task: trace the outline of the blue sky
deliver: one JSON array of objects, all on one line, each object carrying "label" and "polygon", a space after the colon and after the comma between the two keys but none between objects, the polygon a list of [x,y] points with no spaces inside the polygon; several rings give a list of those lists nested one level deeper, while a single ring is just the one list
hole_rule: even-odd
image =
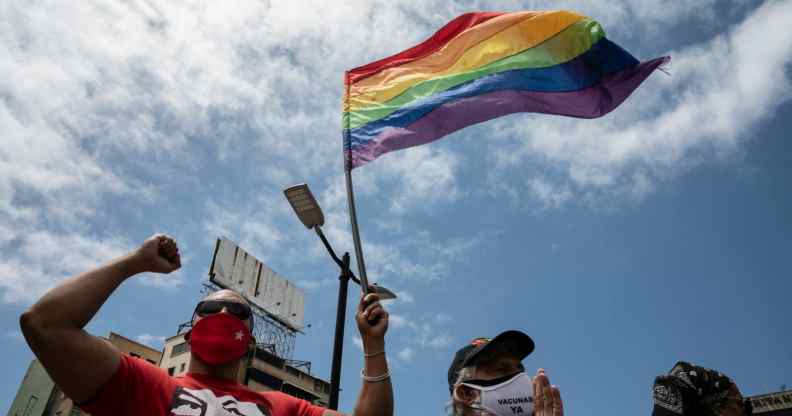
[{"label": "blue sky", "polygon": [[[329,376],[336,295],[336,272],[317,239],[296,220],[280,191],[291,184],[308,181],[326,213],[326,232],[338,251],[352,250],[341,170],[340,105],[343,71],[412,46],[460,13],[477,10],[574,9],[601,21],[609,37],[642,59],[671,54],[670,76],[657,72],[613,114],[594,120],[518,114],[466,129],[433,144],[387,155],[353,172],[369,277],[397,291],[387,342],[399,414],[440,414],[447,399],[446,372],[454,351],[471,339],[517,328],[533,336],[538,348],[524,363],[531,372],[542,366],[561,389],[568,414],[649,415],[651,381],[679,360],[688,360],[729,373],[747,394],[764,393],[792,383],[792,336],[788,330],[792,220],[792,147],[787,136],[792,124],[792,38],[784,35],[792,15],[792,2],[659,1],[559,2],[458,2],[415,0],[300,4],[293,2],[235,2],[233,7],[175,2],[83,3],[79,9],[56,3],[12,4],[0,10],[0,130],[0,334],[0,413],[9,406],[32,355],[18,334],[18,314],[58,281],[134,248],[153,232],[164,231],[178,238],[184,257],[184,269],[168,277],[140,276],[124,284],[94,319],[88,330],[103,335],[111,330],[156,346],[188,318],[207,274],[215,237],[224,234],[306,290],[306,334],[298,337],[296,358],[312,361],[315,374]],[[347,327],[341,408],[350,411],[360,385],[361,352],[351,319]]]}]

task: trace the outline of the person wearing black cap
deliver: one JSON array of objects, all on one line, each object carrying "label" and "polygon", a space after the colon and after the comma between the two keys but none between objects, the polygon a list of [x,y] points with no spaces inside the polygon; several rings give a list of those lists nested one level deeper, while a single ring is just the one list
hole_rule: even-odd
[{"label": "person wearing black cap", "polygon": [[563,407],[559,389],[555,386],[551,386],[544,370],[540,368],[533,379],[525,373],[525,369],[521,362],[535,349],[534,341],[527,335],[515,329],[501,333],[493,339],[483,338],[476,338],[468,345],[458,350],[448,371],[448,382],[451,399],[449,406],[452,416],[515,416],[519,415],[552,416],[563,416]]}]

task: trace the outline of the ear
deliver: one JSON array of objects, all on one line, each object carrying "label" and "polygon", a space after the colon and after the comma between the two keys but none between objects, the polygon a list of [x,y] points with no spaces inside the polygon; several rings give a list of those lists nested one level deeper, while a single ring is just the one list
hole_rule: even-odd
[{"label": "ear", "polygon": [[454,390],[454,398],[458,401],[468,406],[469,406],[478,398],[479,392],[474,389],[464,385],[457,385]]}]

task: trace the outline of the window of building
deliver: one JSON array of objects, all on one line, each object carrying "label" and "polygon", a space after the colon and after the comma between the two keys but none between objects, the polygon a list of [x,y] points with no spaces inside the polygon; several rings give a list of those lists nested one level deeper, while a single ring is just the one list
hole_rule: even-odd
[{"label": "window of building", "polygon": [[174,375],[175,367],[169,367],[167,371],[170,376],[173,376]]},{"label": "window of building", "polygon": [[173,347],[171,353],[171,357],[177,356],[189,351],[189,346],[187,342],[183,342],[183,343],[178,344]]},{"label": "window of building", "polygon": [[300,371],[290,366],[286,366],[286,368],[287,372],[296,377],[299,377],[300,375]]},{"label": "window of building", "polygon": [[294,397],[308,401],[313,403],[319,397],[310,393],[288,383],[284,383],[281,391]]},{"label": "window of building", "polygon": [[265,362],[278,368],[283,368],[285,364],[283,359],[274,355],[263,349],[257,348],[255,353],[255,357]]},{"label": "window of building", "polygon": [[185,371],[186,363],[181,363],[180,369],[180,373],[183,373]]},{"label": "window of building", "polygon": [[319,379],[314,379],[314,391],[321,393],[329,393],[329,384]]},{"label": "window of building", "polygon": [[38,400],[38,397],[34,395],[30,395],[29,399],[23,412],[23,416],[30,416]]},{"label": "window of building", "polygon": [[281,380],[274,376],[266,373],[254,367],[248,369],[247,375],[247,379],[255,381],[274,390],[279,391],[281,390],[283,383]]},{"label": "window of building", "polygon": [[136,358],[141,358],[140,355],[133,352],[130,352],[129,355]]}]

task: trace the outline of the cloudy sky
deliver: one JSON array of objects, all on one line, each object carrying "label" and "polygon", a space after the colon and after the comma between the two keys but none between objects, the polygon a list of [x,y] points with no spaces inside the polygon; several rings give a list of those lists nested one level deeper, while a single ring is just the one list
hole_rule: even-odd
[{"label": "cloudy sky", "polygon": [[[472,127],[432,144],[387,155],[353,172],[369,277],[397,291],[387,343],[399,414],[442,414],[448,397],[445,374],[454,352],[471,339],[514,328],[531,334],[538,348],[524,363],[531,373],[541,366],[561,388],[568,414],[649,415],[651,379],[681,359],[720,369],[735,378],[746,394],[764,393],[792,383],[792,334],[788,331],[792,221],[792,143],[792,63],[792,2],[615,0],[598,2],[508,2],[427,0],[318,2],[272,1],[199,2],[146,0],[62,2],[10,0],[0,5],[0,352],[0,413],[11,403],[32,355],[18,331],[18,315],[48,289],[63,279],[130,250],[156,231],[177,237],[184,257],[184,269],[168,277],[138,276],[123,285],[88,327],[103,336],[111,330],[156,346],[187,320],[206,277],[216,236],[227,236],[306,290],[306,334],[298,336],[296,358],[313,361],[313,372],[329,378],[336,295],[336,271],[317,240],[294,216],[280,191],[293,183],[308,182],[325,210],[327,235],[339,251],[352,250],[343,183],[340,122],[343,71],[413,46],[461,12],[570,8],[599,20],[610,38],[643,60],[671,54],[670,75],[655,73],[617,111],[594,121],[522,113]],[[360,384],[361,351],[351,321],[347,327],[341,408],[351,410]]]}]

